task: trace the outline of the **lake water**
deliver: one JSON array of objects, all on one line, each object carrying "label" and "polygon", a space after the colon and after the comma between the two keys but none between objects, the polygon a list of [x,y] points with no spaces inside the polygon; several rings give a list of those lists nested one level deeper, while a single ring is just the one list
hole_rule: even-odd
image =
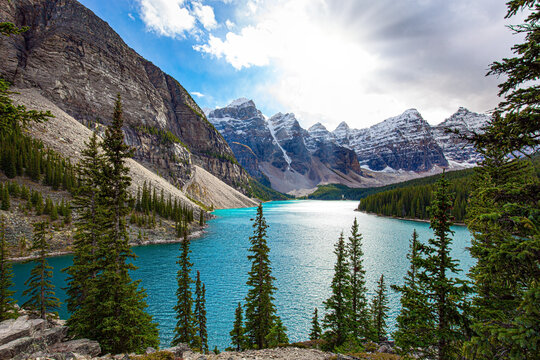
[{"label": "lake water", "polygon": [[[422,241],[426,241],[433,235],[427,223],[384,218],[352,211],[357,207],[357,201],[315,201],[308,200],[264,203],[264,215],[268,224],[268,242],[271,249],[270,257],[277,288],[275,304],[279,315],[288,329],[289,339],[293,341],[308,340],[312,311],[318,306],[321,319],[324,312],[323,301],[328,298],[335,259],[333,249],[341,231],[348,235],[353,221],[356,216],[363,239],[364,263],[370,298],[373,294],[377,279],[384,273],[387,284],[400,284],[408,266],[406,255],[413,229],[417,230]],[[230,345],[229,332],[232,328],[235,308],[245,297],[247,290],[245,285],[250,264],[247,259],[249,240],[253,230],[251,218],[255,216],[256,208],[219,210],[214,212],[217,218],[209,221],[206,235],[191,242],[191,259],[193,263],[193,279],[198,269],[207,289],[207,317],[210,349],[217,345],[221,350]],[[147,293],[148,311],[159,324],[161,347],[169,346],[176,321],[174,312],[177,268],[176,261],[179,254],[179,244],[143,246],[134,248],[137,258],[135,262],[139,269],[132,273],[132,277],[140,280]],[[462,278],[473,264],[466,247],[470,245],[470,234],[465,227],[454,227],[453,256],[461,261]],[[70,255],[48,259],[54,269],[54,281],[59,299],[64,300],[65,274],[59,271],[71,263]],[[14,264],[16,297],[20,304],[25,281],[33,264]],[[399,296],[389,289],[390,311],[388,323],[390,332],[394,330],[395,318],[399,311]],[[63,319],[68,316],[64,306],[59,313]]]}]

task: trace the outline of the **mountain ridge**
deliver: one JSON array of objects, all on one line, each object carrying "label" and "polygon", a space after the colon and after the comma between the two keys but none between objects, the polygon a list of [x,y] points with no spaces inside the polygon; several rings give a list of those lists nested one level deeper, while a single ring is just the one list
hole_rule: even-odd
[{"label": "mountain ridge", "polygon": [[[459,169],[474,166],[481,158],[472,147],[456,135],[446,133],[444,128],[448,126],[462,132],[479,131],[489,120],[488,116],[474,113],[462,107],[446,120],[437,125],[431,126],[415,108],[407,109],[403,113],[364,129],[352,129],[344,120],[332,132],[319,122],[306,129],[302,128],[294,114],[279,112],[269,118],[265,117],[252,100],[243,98],[230,103],[243,106],[244,111],[256,115],[257,123],[236,115],[238,106],[218,108],[208,112],[208,118],[228,141],[240,162],[253,177],[267,178],[273,188],[285,192],[300,194],[304,190],[314,189],[317,185],[335,182],[352,187],[378,186],[436,173],[446,169]],[[239,153],[239,148],[244,145],[251,149],[264,145],[266,152],[255,151],[245,156]],[[324,172],[333,172],[335,176],[327,176]]]}]

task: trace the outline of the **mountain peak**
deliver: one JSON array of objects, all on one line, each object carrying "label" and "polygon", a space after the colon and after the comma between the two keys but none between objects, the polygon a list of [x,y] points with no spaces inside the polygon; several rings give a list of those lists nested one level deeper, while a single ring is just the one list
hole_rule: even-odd
[{"label": "mountain peak", "polygon": [[231,102],[227,107],[238,107],[251,106],[255,106],[254,101],[249,99],[242,97]]},{"label": "mountain peak", "polygon": [[308,132],[312,133],[315,132],[322,132],[320,131],[328,132],[327,128],[322,124],[322,123],[318,122],[317,123],[311,126],[308,130]]},{"label": "mountain peak", "polygon": [[335,131],[340,130],[348,130],[350,129],[348,125],[344,120],[343,122],[342,122],[336,127]]}]

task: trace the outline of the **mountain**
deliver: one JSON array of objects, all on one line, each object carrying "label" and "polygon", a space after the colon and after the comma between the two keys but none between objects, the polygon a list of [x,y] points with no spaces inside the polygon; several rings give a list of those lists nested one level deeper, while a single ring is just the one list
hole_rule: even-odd
[{"label": "mountain", "polygon": [[434,137],[443,150],[448,161],[464,165],[475,166],[482,158],[475,150],[474,146],[460,138],[456,133],[449,133],[446,129],[458,130],[460,134],[469,134],[473,132],[481,132],[483,126],[487,124],[490,119],[489,116],[471,112],[461,106],[456,113],[438,125],[432,128],[432,132]]},{"label": "mountain", "polygon": [[20,27],[29,26],[29,30],[21,36],[0,37],[1,76],[20,88],[38,88],[42,95],[78,121],[92,128],[107,124],[110,120],[116,95],[121,94],[125,120],[124,132],[127,143],[136,149],[135,159],[148,168],[164,177],[178,187],[186,186],[193,175],[194,166],[199,166],[226,182],[246,192],[249,181],[248,173],[239,166],[229,145],[207,120],[203,112],[180,83],[127,46],[117,33],[105,22],[88,9],[75,0],[0,0],[0,21],[9,21]]},{"label": "mountain", "polygon": [[474,113],[462,108],[438,126],[431,126],[416,109],[409,109],[399,115],[365,129],[352,129],[344,121],[331,133],[322,123],[317,123],[306,130],[301,127],[293,113],[279,113],[268,119],[257,109],[253,101],[243,98],[235,101],[223,108],[209,111],[208,118],[228,142],[242,166],[255,178],[279,191],[300,194],[321,184],[336,183],[354,187],[379,186],[441,172],[443,168],[458,169],[473,166],[481,159],[472,146],[454,134],[445,132],[446,128],[456,129],[463,133],[479,130],[489,120],[488,116]]},{"label": "mountain", "polygon": [[293,114],[289,113],[278,113],[268,119],[258,110],[252,100],[244,99],[237,99],[224,108],[212,110],[208,113],[208,119],[224,137],[231,147],[240,163],[250,174],[261,182],[279,191],[300,194],[302,190],[315,188],[320,183],[342,182],[350,186],[356,186],[360,184],[362,171],[354,152],[336,144],[323,142],[321,139],[302,128]]},{"label": "mountain", "polygon": [[343,122],[333,133],[337,143],[354,150],[357,155],[361,165],[375,171],[392,170],[401,170],[419,172],[426,172],[435,166],[447,167],[448,163],[441,148],[431,134],[431,128],[416,109],[409,109],[399,116],[393,117],[366,129],[351,129]]}]

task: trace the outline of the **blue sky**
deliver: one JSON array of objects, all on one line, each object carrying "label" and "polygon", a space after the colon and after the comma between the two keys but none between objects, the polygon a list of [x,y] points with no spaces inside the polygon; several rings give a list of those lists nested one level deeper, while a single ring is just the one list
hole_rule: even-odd
[{"label": "blue sky", "polygon": [[294,112],[302,125],[308,127],[320,121],[332,131],[342,120],[357,128],[367,127],[411,108],[417,108],[430,123],[439,123],[462,106],[477,112],[487,112],[498,103],[497,86],[501,79],[485,76],[489,63],[511,55],[510,47],[519,40],[507,28],[505,0],[399,0],[246,0],[78,0],[103,19],[136,51],[174,77],[190,92],[201,107],[220,107],[239,97],[251,98],[265,115],[270,116],[278,112]]}]

